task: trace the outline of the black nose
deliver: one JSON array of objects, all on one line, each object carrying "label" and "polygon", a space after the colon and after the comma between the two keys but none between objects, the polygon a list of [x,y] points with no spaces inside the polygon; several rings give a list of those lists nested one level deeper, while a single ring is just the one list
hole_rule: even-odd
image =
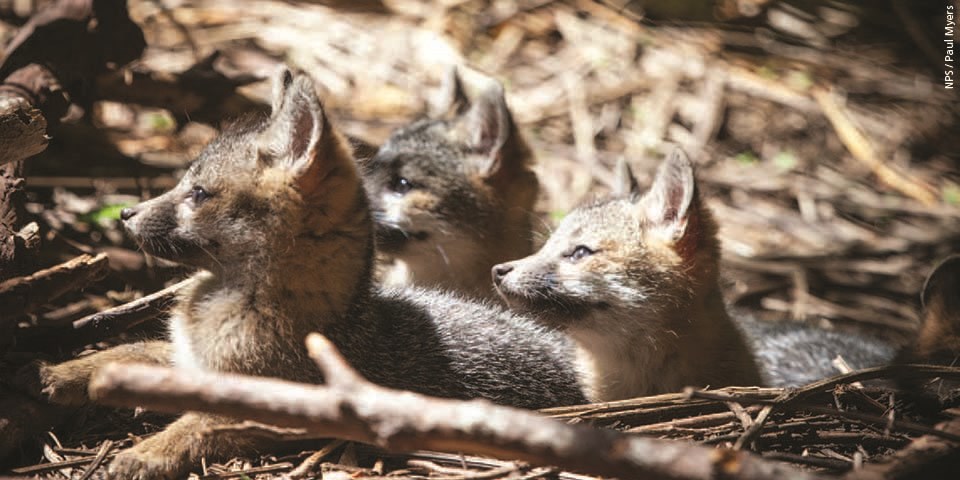
[{"label": "black nose", "polygon": [[512,271],[515,270],[513,266],[509,264],[501,264],[495,265],[492,269],[492,275],[494,283],[498,285],[502,282],[503,278]]},{"label": "black nose", "polygon": [[136,214],[136,210],[132,208],[128,207],[127,208],[123,208],[120,213],[120,215],[121,219],[125,221],[130,219],[131,218]]}]

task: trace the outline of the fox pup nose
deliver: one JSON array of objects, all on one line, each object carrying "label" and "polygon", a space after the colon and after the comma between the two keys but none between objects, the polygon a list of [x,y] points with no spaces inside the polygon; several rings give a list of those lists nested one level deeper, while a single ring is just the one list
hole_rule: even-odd
[{"label": "fox pup nose", "polygon": [[501,264],[495,265],[492,269],[492,275],[494,283],[498,285],[502,282],[503,278],[512,271],[515,270],[513,266],[509,264]]},{"label": "fox pup nose", "polygon": [[134,216],[137,213],[135,209],[130,207],[126,207],[121,210],[120,214],[120,218],[124,221],[128,220]]}]

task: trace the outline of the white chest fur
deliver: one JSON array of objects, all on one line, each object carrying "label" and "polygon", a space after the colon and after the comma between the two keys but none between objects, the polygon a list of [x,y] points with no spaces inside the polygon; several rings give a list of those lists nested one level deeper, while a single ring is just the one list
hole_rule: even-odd
[{"label": "white chest fur", "polygon": [[173,315],[169,321],[169,331],[170,339],[173,345],[173,362],[175,367],[190,370],[204,370],[203,364],[196,355],[195,346],[192,342],[184,319],[179,315]]},{"label": "white chest fur", "polygon": [[171,317],[169,324],[171,341],[173,345],[173,358],[175,366],[186,369],[217,371],[235,371],[238,363],[243,363],[252,352],[256,350],[259,341],[269,342],[267,338],[257,338],[256,327],[261,316],[258,312],[251,309],[241,293],[227,290],[208,294],[202,298],[191,302],[189,310],[179,312]]}]

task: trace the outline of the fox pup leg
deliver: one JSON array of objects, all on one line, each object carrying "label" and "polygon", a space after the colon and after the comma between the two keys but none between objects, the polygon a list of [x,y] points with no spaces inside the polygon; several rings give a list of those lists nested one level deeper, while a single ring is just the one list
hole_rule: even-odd
[{"label": "fox pup leg", "polygon": [[156,435],[117,455],[109,466],[107,478],[111,480],[163,480],[183,477],[192,466],[199,464],[203,457],[222,458],[250,451],[255,447],[255,441],[231,433],[205,434],[204,432],[217,425],[236,423],[227,418],[201,413],[187,413]]},{"label": "fox pup leg", "polygon": [[164,341],[151,341],[120,345],[91,355],[54,365],[43,362],[37,362],[23,368],[18,374],[18,382],[26,388],[27,392],[39,398],[44,398],[55,404],[70,406],[80,406],[86,404],[89,400],[87,389],[91,376],[97,368],[110,362],[147,363],[166,365],[170,363],[171,343]]}]

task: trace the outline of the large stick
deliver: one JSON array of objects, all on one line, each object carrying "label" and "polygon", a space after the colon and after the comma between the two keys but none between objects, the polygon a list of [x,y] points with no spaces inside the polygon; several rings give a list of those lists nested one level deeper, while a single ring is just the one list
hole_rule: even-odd
[{"label": "large stick", "polygon": [[719,477],[742,479],[813,479],[817,476],[743,452],[711,448],[687,443],[639,437],[582,425],[569,425],[531,412],[496,405],[484,400],[463,401],[435,398],[374,385],[358,375],[325,337],[315,334],[307,338],[308,348],[328,380],[325,386],[313,386],[272,379],[205,372],[190,372],[144,365],[109,365],[99,370],[90,384],[91,397],[102,403],[118,406],[141,406],[162,412],[204,411],[286,427],[302,428],[312,434],[369,443],[392,451],[431,450],[468,453],[525,461],[535,465],[554,466],[590,474],[628,478],[666,478],[699,480]]},{"label": "large stick", "polygon": [[68,292],[81,289],[94,282],[103,278],[108,272],[108,259],[106,254],[100,254],[95,257],[88,255],[81,255],[69,261],[24,277],[12,278],[0,284],[0,302],[4,307],[0,314],[0,321],[15,319],[24,312],[28,312]]}]

